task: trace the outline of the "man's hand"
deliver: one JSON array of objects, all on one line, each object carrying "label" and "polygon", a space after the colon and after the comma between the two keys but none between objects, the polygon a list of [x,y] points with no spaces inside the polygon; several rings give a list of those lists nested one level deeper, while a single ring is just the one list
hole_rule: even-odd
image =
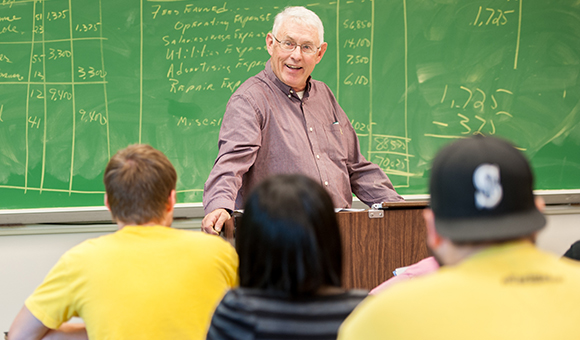
[{"label": "man's hand", "polygon": [[219,208],[221,209],[216,209],[205,216],[202,222],[201,228],[203,232],[210,234],[218,235],[221,231],[225,222],[229,220],[231,217],[227,210]]}]

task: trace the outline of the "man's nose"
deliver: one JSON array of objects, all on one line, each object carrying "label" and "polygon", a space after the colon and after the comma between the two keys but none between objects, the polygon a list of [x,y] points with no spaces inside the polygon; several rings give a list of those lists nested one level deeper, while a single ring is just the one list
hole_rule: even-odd
[{"label": "man's nose", "polygon": [[295,60],[300,60],[302,57],[302,51],[301,46],[296,46],[296,47],[292,52],[290,56]]}]

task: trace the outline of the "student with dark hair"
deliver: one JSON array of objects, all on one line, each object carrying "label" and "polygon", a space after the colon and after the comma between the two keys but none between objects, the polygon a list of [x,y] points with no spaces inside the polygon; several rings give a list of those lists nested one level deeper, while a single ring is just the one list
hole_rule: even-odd
[{"label": "student with dark hair", "polygon": [[[115,154],[107,165],[104,177],[106,205],[117,222],[119,230],[114,233],[85,241],[65,253],[49,273],[42,284],[26,299],[25,304],[10,328],[9,339],[85,339],[88,333],[88,339],[176,339],[183,340],[204,339],[214,309],[227,290],[236,285],[237,256],[234,249],[222,239],[199,232],[171,228],[176,197],[176,171],[164,154],[148,145],[131,145]],[[74,316],[82,317],[84,324],[72,324],[66,322]]]},{"label": "student with dark hair", "polygon": [[345,318],[366,295],[365,291],[346,291],[341,288],[342,264],[341,240],[332,201],[327,192],[316,182],[302,175],[279,175],[269,178],[258,185],[248,198],[240,225],[236,232],[236,247],[239,257],[240,288],[229,291],[218,306],[212,320],[207,339],[336,339],[338,328]]}]

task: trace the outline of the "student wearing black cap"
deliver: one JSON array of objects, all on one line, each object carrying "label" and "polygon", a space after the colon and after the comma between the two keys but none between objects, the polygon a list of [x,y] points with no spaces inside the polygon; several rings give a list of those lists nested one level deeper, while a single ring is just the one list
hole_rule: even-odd
[{"label": "student wearing black cap", "polygon": [[339,333],[339,339],[567,339],[578,337],[580,312],[577,307],[580,296],[580,264],[540,251],[534,244],[536,234],[546,223],[541,211],[542,200],[534,200],[532,172],[525,157],[508,142],[497,138],[477,136],[455,142],[444,148],[436,157],[433,164],[430,183],[431,207],[424,212],[427,229],[427,243],[442,266],[437,272],[398,285],[363,302],[343,324]]}]

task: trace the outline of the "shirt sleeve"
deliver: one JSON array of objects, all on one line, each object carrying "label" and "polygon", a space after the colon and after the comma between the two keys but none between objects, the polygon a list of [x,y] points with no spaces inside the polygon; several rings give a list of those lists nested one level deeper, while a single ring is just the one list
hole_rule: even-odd
[{"label": "shirt sleeve", "polygon": [[203,202],[205,214],[219,208],[234,210],[237,196],[242,184],[243,176],[255,162],[258,150],[261,146],[261,130],[258,109],[252,104],[248,98],[240,95],[234,95],[227,104],[218,141],[219,153],[204,187]]},{"label": "shirt sleeve", "polygon": [[74,285],[72,277],[74,276],[69,261],[70,254],[67,252],[62,256],[54,267],[50,271],[39,287],[26,299],[25,304],[32,314],[47,327],[52,329],[56,329],[63,323],[78,315],[73,300],[74,295],[71,290]]},{"label": "shirt sleeve", "polygon": [[348,154],[347,164],[352,192],[363,202],[370,207],[373,203],[402,201],[404,200],[396,191],[389,178],[379,166],[367,160],[360,151],[360,146],[358,138],[354,129],[345,113],[336,102],[337,109],[339,114],[343,119],[346,127],[345,132],[347,140]]}]

